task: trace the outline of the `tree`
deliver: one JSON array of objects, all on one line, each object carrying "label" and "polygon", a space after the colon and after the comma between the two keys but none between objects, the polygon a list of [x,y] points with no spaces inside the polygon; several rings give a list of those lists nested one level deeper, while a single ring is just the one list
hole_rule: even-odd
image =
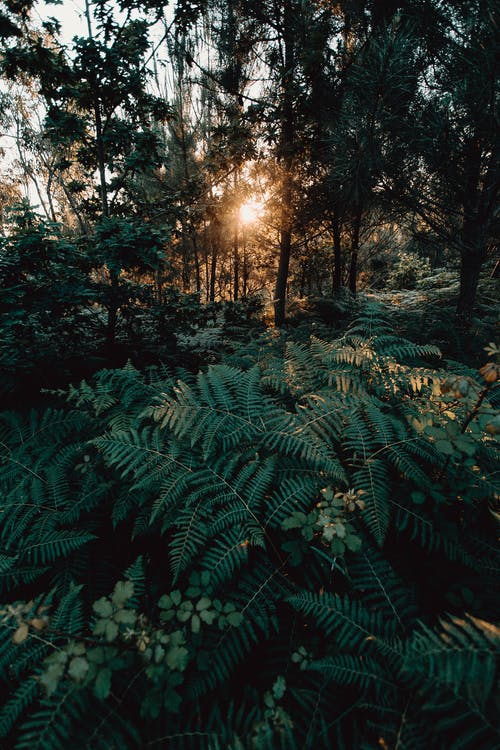
[{"label": "tree", "polygon": [[421,80],[419,102],[410,112],[411,119],[402,120],[408,151],[407,163],[399,179],[395,179],[396,190],[401,189],[401,179],[406,180],[406,204],[455,250],[460,259],[460,291],[457,303],[457,314],[462,323],[469,323],[473,312],[480,272],[492,246],[498,228],[495,222],[495,209],[500,183],[500,159],[498,147],[498,107],[499,91],[496,55],[500,40],[498,26],[494,21],[495,2],[478,1],[430,5],[430,13],[425,22],[419,16],[421,44],[425,54],[426,64]]}]

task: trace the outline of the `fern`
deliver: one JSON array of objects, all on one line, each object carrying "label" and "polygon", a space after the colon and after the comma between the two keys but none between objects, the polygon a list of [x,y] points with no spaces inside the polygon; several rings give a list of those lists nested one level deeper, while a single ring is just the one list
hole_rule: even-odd
[{"label": "fern", "polygon": [[3,737],[7,736],[21,716],[38,700],[39,692],[39,687],[35,677],[31,677],[22,682],[20,686],[1,708],[0,713],[0,736]]},{"label": "fern", "polygon": [[376,747],[381,737],[388,747],[486,749],[499,743],[494,727],[498,645],[495,593],[500,565],[493,516],[495,470],[494,438],[484,427],[494,407],[484,394],[480,414],[474,414],[481,382],[469,373],[467,397],[455,397],[442,382],[455,376],[451,364],[445,374],[428,366],[438,351],[400,338],[383,309],[367,304],[340,340],[267,334],[242,352],[243,367],[235,366],[237,354],[196,374],[161,370],[108,370],[70,390],[69,403],[56,409],[0,417],[2,513],[0,517],[0,586],[5,603],[1,612],[0,677],[11,693],[0,712],[0,733],[9,747],[135,748],[139,747],[252,748]]},{"label": "fern", "polygon": [[371,609],[382,612],[384,617],[397,622],[397,632],[405,631],[414,624],[418,611],[415,591],[403,583],[389,562],[384,558],[379,549],[366,542],[359,554],[349,562],[348,573],[354,589],[362,598],[363,604]]},{"label": "fern", "polygon": [[439,632],[435,632],[422,624],[414,633],[406,648],[404,669],[412,676],[417,672],[428,676],[435,680],[448,686],[459,695],[464,694],[466,698],[480,709],[484,710],[486,703],[497,689],[499,684],[498,665],[498,656],[500,644],[500,630],[491,624],[475,619],[469,615],[464,618],[441,619]]},{"label": "fern", "polygon": [[348,646],[359,651],[369,650],[373,646],[388,653],[390,646],[383,644],[385,640],[395,635],[394,621],[384,621],[381,611],[375,614],[369,613],[360,602],[327,594],[320,596],[313,594],[303,594],[299,596],[292,596],[288,600],[293,607],[306,616],[313,618],[316,626],[324,630],[327,635],[335,634],[337,645],[341,648]]}]

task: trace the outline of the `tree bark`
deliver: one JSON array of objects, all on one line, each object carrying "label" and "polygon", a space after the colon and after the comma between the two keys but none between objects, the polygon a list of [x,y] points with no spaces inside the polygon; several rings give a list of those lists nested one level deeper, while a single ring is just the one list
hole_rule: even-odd
[{"label": "tree bark", "polygon": [[275,324],[277,327],[282,326],[285,322],[285,316],[287,289],[291,251],[291,238],[292,234],[291,227],[292,178],[291,173],[286,165],[282,181],[281,200],[282,202],[280,224],[281,228],[280,237],[280,249],[278,269],[277,273],[274,305],[275,309]]},{"label": "tree bark", "polygon": [[275,290],[274,309],[274,322],[277,327],[282,326],[285,322],[286,299],[291,251],[292,222],[293,178],[292,172],[295,129],[295,121],[293,107],[293,75],[295,63],[293,31],[293,12],[290,0],[285,0],[283,10],[283,37],[284,47],[282,89],[282,120],[280,146],[278,156],[282,162],[280,233],[279,258]]},{"label": "tree bark", "polygon": [[211,248],[209,297],[210,302],[215,302],[215,291],[217,275],[217,268],[218,250],[220,243],[220,231],[217,222],[217,225],[212,224],[210,228]]},{"label": "tree bark", "polygon": [[341,241],[340,224],[337,210],[334,209],[332,224],[334,248],[334,264],[333,287],[333,292],[338,292],[342,285],[341,253]]},{"label": "tree bark", "polygon": [[457,318],[463,326],[468,327],[471,321],[473,313],[480,273],[483,261],[481,255],[472,253],[468,253],[461,256],[460,277],[460,288],[456,311]]},{"label": "tree bark", "polygon": [[191,225],[190,229],[192,246],[193,250],[193,254],[195,269],[195,275],[196,291],[200,294],[201,288],[201,276],[199,255],[198,246],[195,229]]},{"label": "tree bark", "polygon": [[239,295],[239,241],[238,224],[236,223],[233,236],[233,298],[235,302],[238,301]]},{"label": "tree bark", "polygon": [[481,269],[486,257],[485,229],[476,212],[468,210],[464,217],[461,242],[460,287],[456,310],[456,316],[461,326],[468,327],[471,321],[477,294],[477,290]]},{"label": "tree bark", "polygon": [[357,290],[357,268],[358,264],[359,242],[362,213],[362,208],[359,204],[355,210],[355,215],[353,225],[353,229],[351,251],[351,256],[349,274],[349,288],[354,297],[356,296]]}]

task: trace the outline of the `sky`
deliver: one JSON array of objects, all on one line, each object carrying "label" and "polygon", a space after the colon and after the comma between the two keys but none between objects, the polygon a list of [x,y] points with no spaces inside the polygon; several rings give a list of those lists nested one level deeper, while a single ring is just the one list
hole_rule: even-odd
[{"label": "sky", "polygon": [[56,18],[61,24],[61,33],[63,41],[66,43],[70,42],[74,36],[84,35],[86,32],[86,26],[84,14],[84,3],[77,0],[62,0],[61,4],[57,5],[47,3],[43,1],[36,4],[36,12],[41,20],[45,20],[50,17]]}]

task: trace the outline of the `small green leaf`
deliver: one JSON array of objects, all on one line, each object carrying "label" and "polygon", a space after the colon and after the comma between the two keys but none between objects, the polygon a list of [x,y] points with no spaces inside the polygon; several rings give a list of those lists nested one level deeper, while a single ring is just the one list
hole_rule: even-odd
[{"label": "small green leaf", "polygon": [[435,445],[436,449],[443,454],[451,456],[455,452],[452,444],[449,440],[440,439],[435,441]]},{"label": "small green leaf", "polygon": [[80,682],[84,680],[87,673],[89,669],[89,663],[83,656],[78,656],[73,658],[70,662],[68,669],[68,673],[75,681]]},{"label": "small green leaf", "polygon": [[174,670],[182,671],[186,668],[187,664],[188,655],[189,653],[187,649],[179,646],[176,646],[168,650],[166,658],[166,662],[169,669]]},{"label": "small green leaf", "polygon": [[105,626],[105,636],[107,641],[110,642],[116,639],[119,631],[118,626],[114,621],[107,620]]},{"label": "small green leaf", "polygon": [[103,597],[93,603],[93,609],[96,614],[102,618],[109,618],[113,613],[113,609],[112,605],[110,601],[104,597]]},{"label": "small green leaf", "polygon": [[165,655],[165,650],[161,644],[157,644],[154,649],[154,661],[157,665],[158,664],[162,661]]},{"label": "small green leaf", "polygon": [[208,609],[211,605],[211,600],[207,597],[203,597],[197,602],[196,606],[196,610],[199,612]]},{"label": "small green leaf", "polygon": [[331,552],[335,555],[342,555],[345,551],[345,545],[343,541],[337,537],[332,540],[332,541],[330,545]]},{"label": "small green leaf", "polygon": [[426,494],[420,491],[413,491],[411,494],[411,498],[414,503],[417,504],[421,504],[425,503],[426,499]]},{"label": "small green leaf", "polygon": [[49,696],[53,694],[57,690],[58,684],[64,672],[64,665],[60,664],[53,664],[40,676],[40,681]]},{"label": "small green leaf", "polygon": [[208,571],[203,571],[200,577],[202,587],[203,586],[208,586],[210,582],[210,572]]},{"label": "small green leaf", "polygon": [[431,425],[426,427],[424,431],[426,435],[430,436],[437,440],[445,440],[447,436],[445,429],[435,427]]},{"label": "small green leaf", "polygon": [[194,633],[199,633],[200,631],[201,624],[200,617],[196,614],[194,614],[191,620],[191,631]]},{"label": "small green leaf", "polygon": [[350,534],[345,537],[344,543],[348,549],[353,552],[358,552],[362,546],[362,542],[361,538],[355,535]]},{"label": "small green leaf", "polygon": [[170,597],[172,602],[175,606],[179,606],[181,602],[182,598],[181,592],[179,590],[175,590],[170,593]]},{"label": "small green leaf", "polygon": [[165,609],[167,610],[172,608],[173,606],[173,602],[171,596],[167,595],[168,594],[163,594],[160,598],[158,602],[158,607],[161,609]]},{"label": "small green leaf", "polygon": [[102,664],[106,663],[109,659],[109,648],[99,646],[88,651],[87,654],[88,661],[94,664]]},{"label": "small green leaf", "polygon": [[116,607],[123,607],[127,600],[133,595],[134,591],[134,585],[132,581],[118,581],[115,585],[113,594],[111,598],[113,603]]},{"label": "small green leaf", "polygon": [[446,423],[446,431],[448,435],[452,438],[460,434],[460,425],[455,421],[451,420]]},{"label": "small green leaf", "polygon": [[185,643],[185,639],[184,634],[181,630],[176,630],[178,631],[173,631],[170,635],[169,640],[173,647],[174,646],[179,646],[184,644]]},{"label": "small green leaf", "polygon": [[337,521],[335,525],[337,536],[342,539],[345,538],[347,532],[345,526],[339,521]]},{"label": "small green leaf", "polygon": [[217,616],[217,612],[208,610],[202,610],[199,614],[201,620],[206,623],[210,625],[211,625]]},{"label": "small green leaf", "polygon": [[122,609],[115,613],[113,618],[116,623],[127,625],[134,625],[137,619],[137,613],[133,610]]},{"label": "small green leaf", "polygon": [[234,627],[238,627],[243,621],[244,618],[241,612],[232,612],[227,615],[227,621],[230,625]]},{"label": "small green leaf", "polygon": [[274,708],[275,704],[275,701],[271,692],[267,691],[264,695],[264,704],[269,708]]},{"label": "small green leaf", "polygon": [[328,502],[332,500],[334,496],[333,489],[331,486],[325,487],[327,488],[322,489],[322,493],[325,498]]},{"label": "small green leaf", "polygon": [[322,534],[324,540],[328,542],[331,542],[336,535],[337,534],[335,525],[333,524],[329,524],[329,525],[324,527]]},{"label": "small green leaf", "polygon": [[111,687],[112,671],[106,667],[98,672],[94,686],[94,693],[97,698],[101,700],[106,699],[109,695]]},{"label": "small green leaf", "polygon": [[277,678],[272,688],[272,692],[276,700],[280,700],[284,695],[286,691],[286,682],[284,677],[280,675]]},{"label": "small green leaf", "polygon": [[310,526],[304,526],[301,531],[303,538],[307,541],[311,541],[314,537],[314,532],[312,527]]},{"label": "small green leaf", "polygon": [[455,445],[461,452],[466,454],[467,456],[472,457],[476,452],[477,446],[475,442],[470,438],[466,436],[460,436],[455,439]]},{"label": "small green leaf", "polygon": [[307,522],[307,517],[305,513],[299,512],[294,512],[293,515],[285,519],[282,524],[282,529],[287,530],[303,527]]}]

